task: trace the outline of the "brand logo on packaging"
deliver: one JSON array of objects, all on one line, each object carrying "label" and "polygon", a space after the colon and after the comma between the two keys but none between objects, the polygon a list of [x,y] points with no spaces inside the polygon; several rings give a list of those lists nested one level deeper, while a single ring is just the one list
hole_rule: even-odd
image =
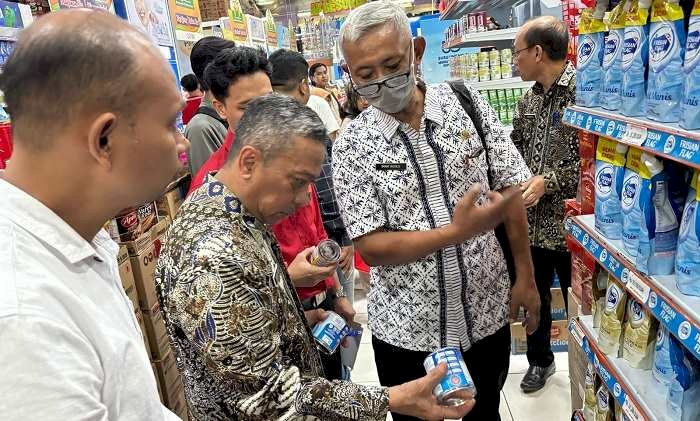
[{"label": "brand logo on packaging", "polygon": [[138,218],[137,213],[133,212],[127,214],[120,218],[120,222],[121,226],[128,229],[134,226],[138,223]]},{"label": "brand logo on packaging", "polygon": [[621,292],[616,285],[610,285],[608,292],[607,302],[606,306],[608,310],[614,310],[617,306],[620,300]]},{"label": "brand logo on packaging", "polygon": [[650,65],[654,67],[662,65],[675,49],[673,47],[676,41],[676,37],[671,26],[667,24],[663,24],[656,29],[651,35],[650,40],[650,46],[649,50],[650,56]]},{"label": "brand logo on packaging", "polygon": [[684,70],[688,72],[692,70],[693,66],[688,66],[688,64],[693,64],[698,56],[700,44],[700,19],[695,18],[695,21],[691,20],[688,31],[687,38],[685,56],[685,60],[686,66],[684,66]]},{"label": "brand logo on packaging", "polygon": [[689,338],[691,333],[691,327],[689,322],[687,321],[683,321],[680,325],[678,329],[678,335],[681,340],[685,340]]},{"label": "brand logo on packaging", "polygon": [[633,175],[625,181],[623,186],[622,197],[622,204],[624,208],[628,209],[634,204],[634,200],[637,192],[640,180],[638,175]]},{"label": "brand logo on packaging", "polygon": [[611,165],[606,165],[597,172],[596,178],[596,182],[597,188],[599,193],[605,195],[609,194],[612,188],[613,180],[613,169]]},{"label": "brand logo on packaging", "polygon": [[664,341],[665,337],[665,329],[661,328],[659,328],[657,332],[656,343],[656,349],[658,350],[662,345]]},{"label": "brand logo on packaging", "polygon": [[697,204],[697,202],[691,202],[685,209],[683,215],[681,225],[681,230],[679,236],[684,239],[691,233],[692,219],[694,217]]},{"label": "brand logo on packaging", "polygon": [[634,300],[632,302],[631,300],[630,311],[631,309],[632,322],[635,323],[640,322],[643,318],[644,315],[643,310],[641,304]]},{"label": "brand logo on packaging", "polygon": [[598,404],[600,409],[604,410],[609,408],[609,401],[608,403],[609,396],[608,392],[606,388],[601,388],[598,392]]},{"label": "brand logo on packaging", "polygon": [[620,43],[620,39],[619,34],[615,31],[611,31],[609,35],[606,37],[605,44],[603,64],[604,67],[609,67],[613,62],[619,47]]},{"label": "brand logo on packaging", "polygon": [[625,30],[625,37],[623,45],[623,52],[622,50],[623,58],[622,63],[624,69],[627,69],[631,64],[638,49],[640,42],[641,34],[638,28],[631,28]]},{"label": "brand logo on packaging", "polygon": [[581,43],[579,47],[578,54],[578,60],[580,65],[586,65],[590,61],[594,54],[593,53],[596,48],[596,43],[593,37],[589,36],[585,36]]}]

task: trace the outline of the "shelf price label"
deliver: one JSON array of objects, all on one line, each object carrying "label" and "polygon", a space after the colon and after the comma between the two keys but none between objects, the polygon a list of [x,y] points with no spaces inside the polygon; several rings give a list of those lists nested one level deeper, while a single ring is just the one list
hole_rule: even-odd
[{"label": "shelf price label", "polygon": [[649,285],[645,282],[634,272],[628,269],[624,269],[622,279],[626,284],[628,290],[635,298],[635,299],[641,303],[646,304],[649,298],[651,290]]},{"label": "shelf price label", "polygon": [[626,398],[622,406],[623,411],[630,421],[644,421],[645,419],[635,404],[628,398]]},{"label": "shelf price label", "polygon": [[582,348],[583,348],[583,343],[585,335],[581,327],[576,321],[572,320],[570,324],[570,331],[571,335]]},{"label": "shelf price label", "polygon": [[626,130],[622,136],[621,141],[625,143],[632,144],[637,146],[641,146],[647,138],[647,128],[639,126],[632,124],[627,124]]}]

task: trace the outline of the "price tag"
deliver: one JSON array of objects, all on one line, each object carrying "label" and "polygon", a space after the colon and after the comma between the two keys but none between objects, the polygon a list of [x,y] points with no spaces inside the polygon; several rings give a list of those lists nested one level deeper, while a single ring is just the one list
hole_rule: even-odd
[{"label": "price tag", "polygon": [[646,304],[649,297],[650,292],[650,288],[637,274],[630,270],[626,286],[630,293],[642,304]]},{"label": "price tag", "polygon": [[638,408],[632,403],[630,399],[626,399],[622,407],[623,411],[630,421],[644,421],[645,419]]},{"label": "price tag", "polygon": [[643,144],[647,137],[647,128],[645,127],[636,126],[632,124],[628,124],[621,140],[622,142],[640,146]]},{"label": "price tag", "polygon": [[585,335],[584,334],[581,327],[577,322],[573,321],[571,323],[570,329],[571,335],[582,348],[583,346],[583,339]]}]

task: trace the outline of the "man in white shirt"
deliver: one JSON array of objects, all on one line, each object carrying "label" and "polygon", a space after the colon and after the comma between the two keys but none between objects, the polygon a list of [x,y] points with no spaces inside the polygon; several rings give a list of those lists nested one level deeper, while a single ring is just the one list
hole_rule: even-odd
[{"label": "man in white shirt", "polygon": [[12,115],[15,150],[5,172],[0,175],[0,233],[0,363],[4,373],[0,388],[0,420],[143,420],[176,419],[160,402],[156,384],[134,312],[120,282],[116,260],[117,246],[100,227],[121,209],[155,199],[174,176],[179,166],[177,155],[186,149],[186,142],[174,126],[183,104],[173,75],[164,59],[148,38],[122,20],[101,11],[76,10],[51,13],[23,32],[0,78],[0,85]]}]

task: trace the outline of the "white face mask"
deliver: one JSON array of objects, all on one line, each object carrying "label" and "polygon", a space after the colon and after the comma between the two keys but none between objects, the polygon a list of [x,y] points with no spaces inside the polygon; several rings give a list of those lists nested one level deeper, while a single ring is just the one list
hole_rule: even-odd
[{"label": "white face mask", "polygon": [[[355,87],[358,93],[364,97],[369,104],[388,114],[395,114],[405,109],[408,105],[412,96],[413,90],[416,83],[416,78],[414,68],[414,55],[412,46],[410,59],[409,70],[407,73],[395,74],[371,81],[364,85]],[[375,88],[378,92],[369,94],[365,93],[369,89],[371,93],[372,88]]]}]

